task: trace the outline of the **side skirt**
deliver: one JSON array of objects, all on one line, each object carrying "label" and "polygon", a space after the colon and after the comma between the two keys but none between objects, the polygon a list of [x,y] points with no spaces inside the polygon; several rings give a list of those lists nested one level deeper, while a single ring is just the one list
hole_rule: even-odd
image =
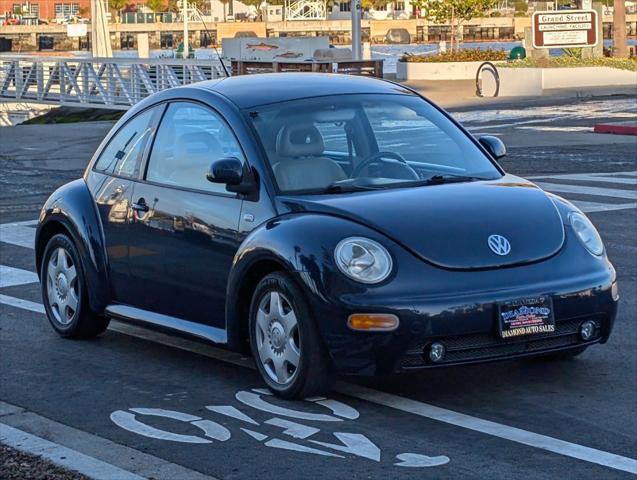
[{"label": "side skirt", "polygon": [[125,305],[114,304],[108,306],[105,310],[106,314],[121,320],[135,322],[178,332],[219,344],[227,344],[227,334],[226,330],[173,317]]}]

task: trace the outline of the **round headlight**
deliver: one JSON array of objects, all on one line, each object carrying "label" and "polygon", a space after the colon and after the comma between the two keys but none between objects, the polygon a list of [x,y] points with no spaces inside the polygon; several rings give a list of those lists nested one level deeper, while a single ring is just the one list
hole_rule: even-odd
[{"label": "round headlight", "polygon": [[392,259],[388,252],[382,245],[375,241],[366,238],[358,237],[351,237],[343,240],[336,246],[335,253],[335,260],[338,267],[345,275],[357,281],[369,284],[379,283],[388,277],[392,269]]},{"label": "round headlight", "polygon": [[604,248],[602,240],[599,234],[594,226],[586,216],[578,212],[571,212],[569,215],[569,221],[578,238],[588,251],[593,254],[598,256],[602,255]]}]

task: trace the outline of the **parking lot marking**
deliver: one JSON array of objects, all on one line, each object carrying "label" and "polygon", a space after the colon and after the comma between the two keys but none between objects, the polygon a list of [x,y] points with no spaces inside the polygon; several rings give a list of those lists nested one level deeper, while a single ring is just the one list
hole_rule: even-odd
[{"label": "parking lot marking", "polygon": [[215,480],[215,478],[195,471],[169,461],[112,441],[92,433],[74,428],[41,416],[36,413],[14,405],[0,401],[0,422],[4,424],[61,445],[145,478],[191,480]]},{"label": "parking lot marking", "polygon": [[[601,172],[581,174],[550,174],[525,177],[534,181],[541,187],[549,191],[557,193],[570,193],[603,197],[637,199],[637,190],[594,187],[595,182],[612,183],[637,187],[637,178],[632,178],[637,175],[636,171],[623,171],[621,172]],[[637,202],[623,203],[613,203],[595,202],[573,199],[572,202],[585,213],[604,212],[637,208]],[[564,180],[584,182],[576,185],[559,183]]]},{"label": "parking lot marking", "polygon": [[21,269],[3,265],[0,265],[0,288],[34,283],[38,281],[38,276],[33,272]]},{"label": "parking lot marking", "polygon": [[352,384],[341,384],[337,390],[341,393],[398,410],[486,434],[518,443],[611,468],[631,473],[637,473],[637,460],[539,434],[475,417],[443,408],[391,394]]},{"label": "parking lot marking", "polygon": [[629,185],[637,187],[637,178],[624,177],[596,174],[559,174],[559,175],[527,177],[531,179],[572,180],[588,182],[615,183],[618,184]]},{"label": "parking lot marking", "polygon": [[2,294],[0,294],[0,303],[30,311],[43,314],[46,312],[42,304],[37,303]]},{"label": "parking lot marking", "polygon": [[0,442],[23,452],[40,456],[59,466],[76,471],[96,480],[141,480],[145,478],[113,465],[50,441],[4,424],[0,422]]},{"label": "parking lot marking", "polygon": [[33,226],[37,223],[37,220],[30,220],[30,221],[6,223],[7,224],[0,224],[0,242],[7,243],[27,248],[34,249],[34,241],[36,230]]},{"label": "parking lot marking", "polygon": [[595,187],[580,185],[574,185],[540,182],[534,182],[541,188],[551,192],[568,193],[619,198],[637,200],[637,190],[612,189],[612,188]]},{"label": "parking lot marking", "polygon": [[572,203],[576,205],[581,210],[586,213],[605,212],[619,210],[629,209],[633,208],[637,208],[637,203],[626,203],[616,204],[604,203],[592,202],[577,200],[572,200]]}]

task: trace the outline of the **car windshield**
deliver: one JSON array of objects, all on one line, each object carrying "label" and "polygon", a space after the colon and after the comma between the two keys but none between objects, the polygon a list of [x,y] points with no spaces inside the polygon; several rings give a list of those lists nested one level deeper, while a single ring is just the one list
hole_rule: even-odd
[{"label": "car windshield", "polygon": [[464,132],[432,105],[415,95],[393,94],[361,94],[318,97],[267,105],[251,109],[248,113],[256,128],[279,189],[283,193],[341,193],[360,190],[380,189],[499,178],[501,174],[496,167]]}]

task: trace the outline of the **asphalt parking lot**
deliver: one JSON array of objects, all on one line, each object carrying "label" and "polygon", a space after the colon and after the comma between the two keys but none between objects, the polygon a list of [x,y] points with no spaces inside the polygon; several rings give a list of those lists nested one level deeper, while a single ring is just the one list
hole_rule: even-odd
[{"label": "asphalt parking lot", "polygon": [[366,478],[628,478],[637,473],[637,374],[637,137],[591,134],[594,123],[635,119],[637,99],[623,96],[563,102],[537,108],[502,105],[491,110],[466,109],[452,113],[476,135],[493,134],[503,137],[510,150],[502,164],[507,171],[531,178],[544,187],[577,203],[598,227],[618,273],[621,297],[619,317],[608,345],[594,346],[573,361],[526,360],[446,369],[379,379],[340,379],[331,397],[295,402],[279,401],[266,393],[248,359],[197,342],[176,338],[115,322],[102,337],[87,342],[60,339],[49,326],[42,309],[32,250],[34,226],[41,203],[58,186],[78,176],[112,123],[29,126],[0,129],[0,438],[13,438],[15,428],[86,456],[114,478]]}]

